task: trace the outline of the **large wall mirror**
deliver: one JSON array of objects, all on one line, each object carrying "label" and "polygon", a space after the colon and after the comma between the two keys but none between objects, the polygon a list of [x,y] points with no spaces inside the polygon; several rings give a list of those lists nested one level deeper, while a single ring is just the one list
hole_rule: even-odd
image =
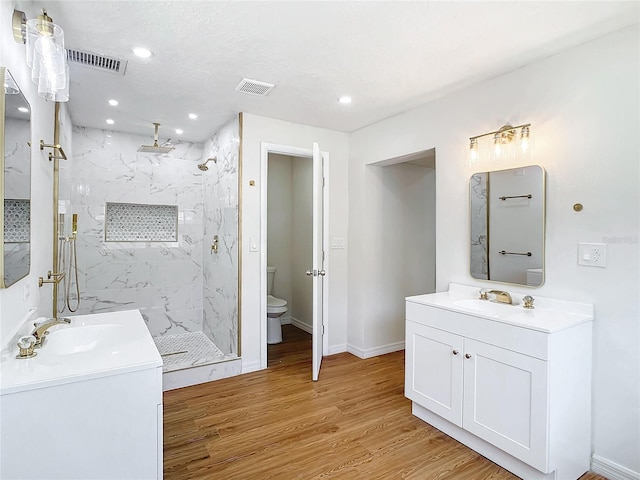
[{"label": "large wall mirror", "polygon": [[542,285],[544,278],[545,193],[545,172],[542,167],[534,165],[497,171],[481,172],[472,175],[470,181],[470,217],[471,223],[470,270],[472,277],[478,279],[536,287]]},{"label": "large wall mirror", "polygon": [[8,287],[27,275],[30,269],[31,177],[31,155],[29,143],[31,139],[31,108],[21,90],[7,69],[0,67],[0,75],[3,79],[4,93],[0,107],[0,152],[0,185],[4,202],[0,206],[0,230],[3,234],[0,250],[0,288]]}]

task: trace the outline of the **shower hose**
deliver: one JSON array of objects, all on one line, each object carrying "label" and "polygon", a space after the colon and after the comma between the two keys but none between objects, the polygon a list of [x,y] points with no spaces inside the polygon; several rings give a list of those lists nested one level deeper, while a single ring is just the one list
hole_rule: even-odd
[{"label": "shower hose", "polygon": [[[80,304],[80,296],[78,278],[78,266],[77,259],[76,238],[75,237],[60,237],[59,252],[59,261],[60,269],[64,272],[62,293],[64,297],[60,303],[59,313],[63,313],[66,307],[71,312],[76,312]],[[76,300],[72,303],[71,296],[72,283],[75,283],[75,292]]]}]

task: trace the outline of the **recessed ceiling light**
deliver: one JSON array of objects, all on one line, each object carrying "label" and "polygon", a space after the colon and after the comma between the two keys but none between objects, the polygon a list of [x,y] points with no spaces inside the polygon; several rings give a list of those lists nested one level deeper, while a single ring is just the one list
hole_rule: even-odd
[{"label": "recessed ceiling light", "polygon": [[133,53],[137,56],[141,58],[149,58],[152,54],[152,52],[146,48],[142,47],[137,47],[133,48]]},{"label": "recessed ceiling light", "polygon": [[175,133],[179,135],[183,134],[183,130],[181,129],[177,129],[176,128]]},{"label": "recessed ceiling light", "polygon": [[198,115],[194,113],[190,113],[189,112],[188,117],[193,120],[198,118]]},{"label": "recessed ceiling light", "polygon": [[352,97],[347,95],[344,95],[338,98],[339,103],[345,104],[349,104],[352,103]]},{"label": "recessed ceiling light", "polygon": [[119,103],[118,101],[114,99],[109,99],[111,100],[108,100],[109,105],[113,106],[117,106]]},{"label": "recessed ceiling light", "polygon": [[112,119],[106,119],[106,123],[110,125],[112,125],[116,122]]},{"label": "recessed ceiling light", "polygon": [[22,112],[23,113],[28,113],[29,111],[29,109],[25,107],[18,107],[18,111]]}]

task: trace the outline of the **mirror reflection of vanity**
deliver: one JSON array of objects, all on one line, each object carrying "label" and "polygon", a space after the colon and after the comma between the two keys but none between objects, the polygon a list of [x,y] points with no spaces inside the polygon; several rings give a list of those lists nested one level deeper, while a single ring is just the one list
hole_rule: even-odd
[{"label": "mirror reflection of vanity", "polygon": [[541,286],[544,280],[545,185],[545,172],[542,167],[535,165],[496,171],[474,173],[470,180],[470,225],[471,229],[470,270],[472,277],[477,279],[531,286]]},{"label": "mirror reflection of vanity", "polygon": [[0,107],[0,152],[0,185],[4,202],[0,206],[0,229],[3,235],[0,247],[0,288],[7,288],[27,275],[30,269],[30,241],[31,203],[30,199],[31,183],[31,155],[29,143],[31,139],[31,109],[25,97],[7,69],[0,67],[0,75],[3,79],[4,93]]}]

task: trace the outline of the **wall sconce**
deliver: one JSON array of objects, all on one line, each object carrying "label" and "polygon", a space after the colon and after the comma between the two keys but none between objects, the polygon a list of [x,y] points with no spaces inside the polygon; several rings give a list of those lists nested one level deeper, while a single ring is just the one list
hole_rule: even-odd
[{"label": "wall sconce", "polygon": [[13,11],[12,25],[14,38],[17,43],[26,43],[26,61],[31,70],[32,81],[38,86],[38,94],[48,100],[59,102],[66,102],[69,98],[69,71],[66,51],[64,47],[64,34],[62,28],[55,24],[45,11],[35,19],[27,20],[24,12],[17,10]]},{"label": "wall sconce", "polygon": [[[519,146],[522,154],[526,156],[530,153],[531,147],[530,142],[531,138],[530,129],[531,124],[524,124],[516,126],[505,124],[498,130],[471,137],[470,136],[469,157],[471,162],[475,162],[479,160],[479,139],[488,136],[493,136],[493,150],[494,158],[499,159],[504,157],[507,147],[515,141],[519,141]],[[517,130],[520,129],[520,134],[518,139]]]}]

